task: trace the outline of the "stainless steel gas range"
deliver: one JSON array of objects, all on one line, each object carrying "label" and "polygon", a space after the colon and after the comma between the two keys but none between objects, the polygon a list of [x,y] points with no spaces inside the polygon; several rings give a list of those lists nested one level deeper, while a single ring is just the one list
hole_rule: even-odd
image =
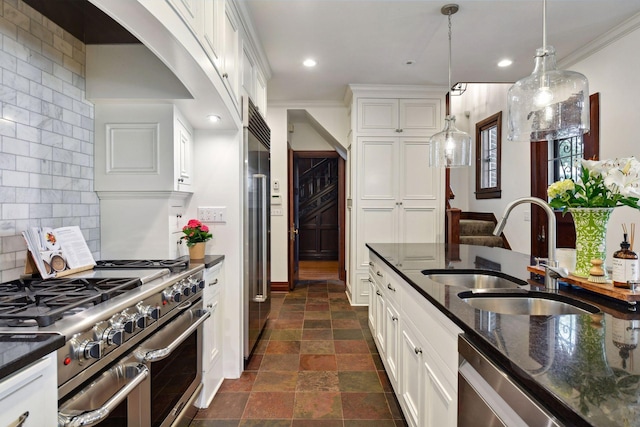
[{"label": "stainless steel gas range", "polygon": [[197,410],[192,404],[201,389],[202,355],[202,324],[210,314],[202,306],[203,266],[189,267],[188,259],[175,263],[167,261],[144,261],[146,265],[110,261],[98,263],[97,269],[63,278],[46,280],[26,279],[0,284],[0,333],[53,333],[65,336],[66,345],[57,351],[59,426],[154,426],[187,425]]}]

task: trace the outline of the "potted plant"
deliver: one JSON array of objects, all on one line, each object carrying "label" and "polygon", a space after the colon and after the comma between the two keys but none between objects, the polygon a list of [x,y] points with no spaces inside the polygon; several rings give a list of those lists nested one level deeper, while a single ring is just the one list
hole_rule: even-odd
[{"label": "potted plant", "polygon": [[183,227],[182,231],[185,235],[180,238],[186,241],[190,254],[190,258],[194,260],[199,260],[204,259],[206,241],[210,240],[212,237],[208,227],[200,221],[196,219],[190,219],[187,224]]},{"label": "potted plant", "polygon": [[547,191],[550,199],[549,206],[571,212],[575,224],[576,234],[576,270],[573,274],[580,277],[588,277],[592,258],[606,259],[606,232],[607,224],[613,209],[619,206],[629,206],[636,209],[640,209],[638,202],[640,195],[640,163],[634,157],[611,160],[596,161],[592,160],[582,160],[580,178],[575,182],[571,179],[565,179],[554,183],[549,186]]}]

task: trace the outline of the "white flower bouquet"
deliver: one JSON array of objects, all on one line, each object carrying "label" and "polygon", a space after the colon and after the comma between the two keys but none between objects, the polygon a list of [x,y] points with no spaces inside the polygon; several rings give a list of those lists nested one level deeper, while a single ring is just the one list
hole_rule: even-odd
[{"label": "white flower bouquet", "polygon": [[565,211],[570,208],[582,207],[593,208],[611,208],[625,205],[636,209],[640,209],[638,202],[640,198],[640,162],[633,157],[599,161],[591,160],[582,160],[580,179],[576,183],[571,179],[567,179],[556,182],[549,186],[547,192],[550,199],[550,206]]}]

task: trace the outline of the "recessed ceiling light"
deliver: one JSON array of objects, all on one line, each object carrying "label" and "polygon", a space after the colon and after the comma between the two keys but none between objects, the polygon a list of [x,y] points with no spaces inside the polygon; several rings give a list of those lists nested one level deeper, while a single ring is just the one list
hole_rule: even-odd
[{"label": "recessed ceiling light", "polygon": [[221,121],[221,117],[218,115],[208,115],[207,118],[210,122],[215,123],[219,122]]},{"label": "recessed ceiling light", "polygon": [[313,67],[317,65],[317,62],[313,59],[309,59],[311,58],[304,60],[303,65],[306,67]]},{"label": "recessed ceiling light", "polygon": [[513,61],[509,59],[504,59],[500,61],[499,61],[497,65],[500,67],[507,67],[511,65],[512,65]]}]

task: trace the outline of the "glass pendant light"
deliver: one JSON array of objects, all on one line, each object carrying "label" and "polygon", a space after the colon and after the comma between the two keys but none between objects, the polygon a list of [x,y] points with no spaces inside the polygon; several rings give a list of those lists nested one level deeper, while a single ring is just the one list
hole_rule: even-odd
[{"label": "glass pendant light", "polygon": [[[455,116],[446,115],[444,129],[440,132],[432,136],[430,140],[430,157],[429,162],[431,167],[462,167],[471,165],[471,137],[466,133],[457,129],[455,125]],[[441,13],[448,16],[449,63],[448,92],[451,96],[451,27],[451,15],[455,14],[459,9],[458,4],[449,4],[441,7]]]},{"label": "glass pendant light", "polygon": [[581,136],[590,129],[589,95],[588,82],[585,76],[577,72],[557,69],[554,47],[546,45],[546,0],[543,0],[543,47],[536,49],[535,66],[532,74],[516,82],[510,89],[508,93],[508,141],[529,141],[552,140]]}]

